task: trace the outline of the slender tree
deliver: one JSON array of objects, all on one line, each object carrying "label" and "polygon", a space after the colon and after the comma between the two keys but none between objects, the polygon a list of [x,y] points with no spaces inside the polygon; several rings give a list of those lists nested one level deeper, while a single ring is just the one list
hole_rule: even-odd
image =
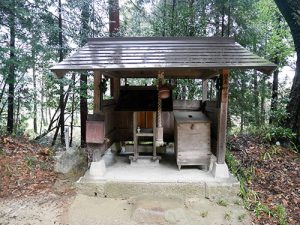
[{"label": "slender tree", "polygon": [[[64,99],[64,84],[62,80],[61,79],[60,86],[60,92],[59,90],[60,96],[59,100],[60,112],[60,117],[59,122],[61,134],[60,136],[61,138],[61,144],[64,145],[65,143],[65,137],[64,133],[65,121],[64,115],[65,113],[65,109],[64,104],[65,106]],[[59,30],[59,62],[63,61],[63,36],[62,17],[62,5],[61,0],[59,0],[59,4],[58,8],[59,16],[58,20]]]},{"label": "slender tree", "polygon": [[[88,74],[86,73],[81,73],[80,76],[80,113],[81,133],[81,145],[83,148],[86,144],[86,124],[88,112],[87,99],[87,78]],[[83,4],[81,14],[81,27],[80,34],[81,46],[83,46],[87,41],[87,40],[89,33],[90,27],[89,29],[90,9],[90,1],[84,1]]]},{"label": "slender tree", "polygon": [[9,71],[7,79],[7,82],[9,86],[8,93],[8,101],[7,99],[8,104],[7,125],[7,130],[8,134],[13,132],[14,124],[14,107],[15,87],[16,74],[15,65],[15,59],[16,61],[15,53],[15,49],[16,29],[16,24],[15,5],[16,4],[15,0],[12,0],[11,3],[9,15],[9,19],[10,39],[10,60]]}]

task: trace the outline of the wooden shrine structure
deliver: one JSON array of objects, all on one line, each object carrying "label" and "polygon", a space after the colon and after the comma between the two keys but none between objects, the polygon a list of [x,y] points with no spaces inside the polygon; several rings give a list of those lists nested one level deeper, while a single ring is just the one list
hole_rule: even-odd
[{"label": "wooden shrine structure", "polygon": [[[93,38],[88,40],[87,44],[80,48],[72,55],[50,68],[59,78],[69,71],[94,71],[94,114],[87,122],[87,142],[98,144],[105,150],[111,144],[115,142],[132,140],[136,144],[138,138],[142,136],[163,137],[163,141],[173,142],[175,135],[176,117],[174,123],[174,111],[191,111],[196,112],[201,111],[210,121],[209,135],[211,139],[211,151],[216,157],[216,163],[221,165],[225,163],[227,116],[229,85],[229,73],[231,69],[254,69],[269,74],[275,69],[276,65],[252,53],[237,43],[231,38],[208,37],[204,38],[184,37],[146,37],[130,37],[126,38]],[[203,101],[184,101],[173,99],[170,95],[168,103],[162,103],[162,110],[157,105],[160,100],[154,101],[157,96],[157,87],[131,87],[120,85],[120,78],[159,78],[162,73],[164,79],[203,79]],[[207,99],[207,80],[219,78],[219,83],[217,99],[213,101]],[[112,99],[102,101],[100,84],[103,76],[110,78]],[[147,128],[153,128],[150,133],[137,130],[138,125]],[[135,145],[135,153],[133,157],[137,159],[138,155],[137,146]],[[156,157],[155,145],[153,138],[154,157]],[[196,127],[192,124],[191,129]],[[98,120],[96,115],[100,115]]]}]

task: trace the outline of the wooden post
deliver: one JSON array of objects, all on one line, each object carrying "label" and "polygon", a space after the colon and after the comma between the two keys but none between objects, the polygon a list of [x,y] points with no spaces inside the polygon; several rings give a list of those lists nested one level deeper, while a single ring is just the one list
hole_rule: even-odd
[{"label": "wooden post", "polygon": [[156,112],[153,112],[153,159],[155,160],[157,159],[156,144]]},{"label": "wooden post", "polygon": [[[156,118],[157,116],[157,122],[156,133],[157,131],[156,138],[156,146],[163,146],[164,142],[163,139],[163,135],[162,118],[162,100],[158,93],[158,100],[157,113]],[[158,82],[158,88],[160,88],[162,84],[162,82],[164,78],[164,72],[159,71],[158,74],[157,78]]]},{"label": "wooden post", "polygon": [[207,101],[208,99],[208,80],[206,79],[207,80],[202,80],[202,101]]},{"label": "wooden post", "polygon": [[217,163],[222,165],[225,161],[226,143],[226,139],[227,119],[228,97],[229,81],[229,70],[225,69],[223,70],[222,70],[220,78],[221,78],[221,94],[219,115],[218,122],[217,146]]},{"label": "wooden post", "polygon": [[136,161],[137,160],[139,155],[138,152],[138,145],[137,130],[137,112],[133,112],[133,134],[134,150],[134,156],[133,161]]},{"label": "wooden post", "polygon": [[101,80],[102,74],[101,76],[101,71],[94,71],[94,103],[93,112],[94,114],[98,114],[101,113],[100,101],[101,97],[101,92],[100,88]]},{"label": "wooden post", "polygon": [[114,88],[113,89],[113,93],[112,93],[115,100],[118,100],[120,91],[120,78],[113,78],[113,84]]}]

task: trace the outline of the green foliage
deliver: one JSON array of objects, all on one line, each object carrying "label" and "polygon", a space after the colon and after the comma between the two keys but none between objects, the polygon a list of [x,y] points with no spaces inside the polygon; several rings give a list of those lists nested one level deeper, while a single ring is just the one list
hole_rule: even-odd
[{"label": "green foliage", "polygon": [[225,159],[228,166],[232,174],[237,177],[240,183],[240,193],[239,193],[243,200],[244,204],[244,205],[248,210],[252,210],[256,213],[260,213],[262,210],[261,211],[262,206],[259,200],[257,193],[247,188],[247,182],[251,182],[253,174],[253,169],[244,170],[240,165],[239,163],[230,152],[231,151],[226,151]]},{"label": "green foliage", "polygon": [[253,128],[249,129],[249,133],[258,136],[263,140],[270,143],[274,144],[278,141],[279,143],[283,142],[284,143],[292,143],[294,140],[296,136],[296,134],[292,132],[292,130],[291,129],[279,126],[278,127],[276,126],[271,125],[267,126],[264,126],[259,128],[255,127],[251,127]]},{"label": "green foliage", "polygon": [[37,161],[36,157],[30,156],[25,156],[25,158],[24,159],[28,167],[31,168],[35,167],[35,166],[37,162]]},{"label": "green foliage", "polygon": [[277,220],[279,225],[287,225],[288,223],[286,211],[284,206],[282,205],[277,205],[272,211],[273,215]]},{"label": "green foliage", "polygon": [[221,206],[226,207],[228,206],[228,203],[223,199],[219,199],[217,202],[217,204]]},{"label": "green foliage", "polygon": [[228,221],[232,220],[232,212],[225,212],[224,219]]},{"label": "green foliage", "polygon": [[52,167],[50,167],[48,162],[44,162],[44,161],[40,163],[40,167],[42,170],[46,170],[45,171],[50,169]]}]

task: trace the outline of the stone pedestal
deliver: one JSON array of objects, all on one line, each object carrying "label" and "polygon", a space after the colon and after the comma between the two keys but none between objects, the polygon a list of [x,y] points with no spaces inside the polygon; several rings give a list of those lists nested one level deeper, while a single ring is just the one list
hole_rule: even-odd
[{"label": "stone pedestal", "polygon": [[100,161],[95,162],[91,162],[90,168],[89,170],[89,174],[91,177],[92,178],[98,178],[103,177],[104,173],[105,175],[106,169],[105,162],[102,158]]},{"label": "stone pedestal", "polygon": [[229,178],[230,176],[229,170],[227,165],[226,163],[220,164],[219,164],[216,162],[213,163],[212,173],[215,178]]}]

